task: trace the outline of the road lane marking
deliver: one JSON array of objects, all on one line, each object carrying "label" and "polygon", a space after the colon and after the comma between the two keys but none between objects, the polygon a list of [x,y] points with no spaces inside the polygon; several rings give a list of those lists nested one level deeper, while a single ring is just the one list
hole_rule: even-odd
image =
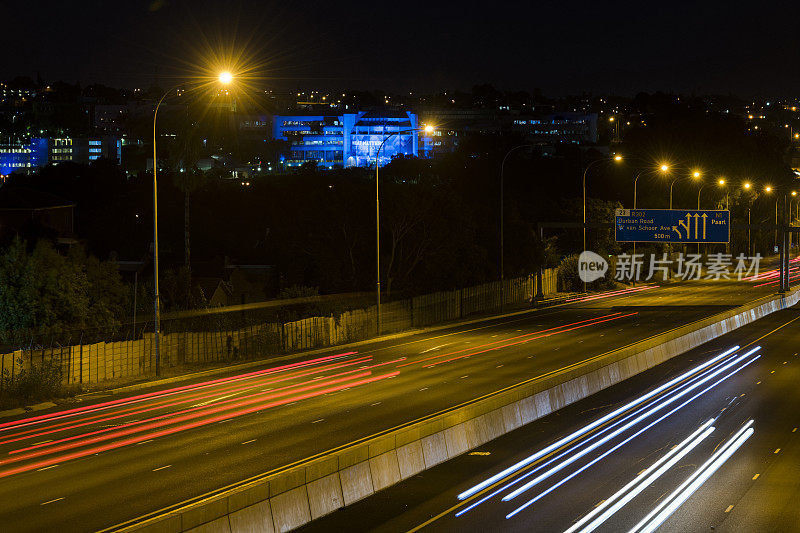
[{"label": "road lane marking", "polygon": [[226,395],[199,403],[191,406],[192,407],[199,407],[207,405],[218,401],[232,397],[240,393],[234,393],[232,394]]},{"label": "road lane marking", "polygon": [[136,444],[136,445],[140,445],[148,443],[153,441],[153,439],[151,439],[137,443]]},{"label": "road lane marking", "polygon": [[504,365],[501,364],[501,365],[496,366],[496,368],[502,368]]},{"label": "road lane marking", "polygon": [[429,389],[427,388],[429,387],[425,387],[421,389],[418,390],[421,392]]},{"label": "road lane marking", "polygon": [[759,381],[755,384],[761,384],[761,381]]},{"label": "road lane marking", "polygon": [[475,451],[471,452],[467,455],[476,456],[487,456],[491,455],[491,452],[485,451],[487,452],[481,451]]},{"label": "road lane marking", "polygon": [[253,439],[240,443],[243,445],[245,445],[256,441],[258,439]]},{"label": "road lane marking", "polygon": [[772,453],[777,454],[780,452],[781,448],[778,448]]},{"label": "road lane marking", "polygon": [[602,500],[601,500],[594,505],[595,508],[603,504],[606,500],[604,499]]},{"label": "road lane marking", "polygon": [[752,480],[757,480],[760,475],[761,474],[757,473],[752,477]]},{"label": "road lane marking", "polygon": [[795,433],[796,432],[798,428],[796,426],[794,429],[793,427],[792,433]]},{"label": "road lane marking", "polygon": [[382,403],[381,401],[377,401],[379,402],[372,403],[371,406],[376,406]]},{"label": "road lane marking", "polygon": [[41,503],[40,506],[42,506],[50,504],[64,499],[64,497],[60,497],[46,502]]},{"label": "road lane marking", "polygon": [[57,467],[58,466],[60,465],[56,464],[54,465],[52,465],[45,467],[37,469],[37,471],[42,471]]},{"label": "road lane marking", "polygon": [[160,467],[159,467],[152,470],[153,472],[161,470],[168,468],[169,468],[173,465],[168,465]]},{"label": "road lane marking", "polygon": [[429,352],[438,350],[453,343],[448,343],[440,345],[421,351],[420,354],[428,353]]},{"label": "road lane marking", "polygon": [[48,440],[42,441],[41,442],[33,443],[33,446],[36,446],[47,443],[52,442],[52,439]]},{"label": "road lane marking", "polygon": [[312,424],[314,424],[324,421],[324,417],[323,419],[319,419],[312,422]]},{"label": "road lane marking", "polygon": [[463,375],[465,376],[462,376],[458,379],[464,379],[468,377],[468,375]]},{"label": "road lane marking", "polygon": [[729,505],[724,512],[727,513],[729,513],[734,507],[734,505]]},{"label": "road lane marking", "polygon": [[770,374],[774,374],[775,372],[773,369],[770,373]]}]

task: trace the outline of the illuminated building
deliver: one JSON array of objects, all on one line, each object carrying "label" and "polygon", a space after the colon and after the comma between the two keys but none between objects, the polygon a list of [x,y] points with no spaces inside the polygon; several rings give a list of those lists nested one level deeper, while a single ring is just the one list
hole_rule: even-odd
[{"label": "illuminated building", "polygon": [[67,161],[79,163],[88,163],[103,158],[114,160],[119,165],[121,161],[121,140],[114,137],[105,136],[103,137],[75,137],[53,138],[49,139],[49,162],[55,164]]},{"label": "illuminated building", "polygon": [[14,172],[28,173],[48,164],[57,164],[63,162],[89,163],[98,159],[103,158],[114,160],[118,165],[121,161],[121,140],[114,137],[60,137],[58,138],[34,138],[27,144],[21,143],[0,145],[0,176],[4,177]]},{"label": "illuminated building", "polygon": [[358,166],[363,167],[375,165],[379,148],[385,140],[378,163],[382,166],[398,155],[419,156],[419,138],[417,114],[389,109],[379,109],[365,112],[326,115],[322,114],[306,115],[278,115],[273,118],[273,138],[289,142],[289,155],[285,162],[286,166],[297,166],[313,160],[320,166],[331,168],[335,165],[346,167]]},{"label": "illuminated building", "polygon": [[20,143],[0,145],[0,177],[4,178],[13,172],[17,172],[28,173],[43,165],[47,164],[48,158],[48,139],[38,138],[34,138],[27,144]]}]

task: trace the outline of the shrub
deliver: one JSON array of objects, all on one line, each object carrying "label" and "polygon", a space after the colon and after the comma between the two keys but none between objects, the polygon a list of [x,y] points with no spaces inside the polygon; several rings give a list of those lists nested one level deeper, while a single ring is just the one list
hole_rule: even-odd
[{"label": "shrub", "polygon": [[64,390],[62,384],[62,373],[60,365],[52,360],[46,361],[38,365],[34,364],[29,368],[22,368],[22,359],[20,358],[14,363],[19,366],[12,379],[12,374],[8,369],[4,370],[2,378],[2,394],[4,399],[27,400],[36,400],[53,398],[63,394]]}]

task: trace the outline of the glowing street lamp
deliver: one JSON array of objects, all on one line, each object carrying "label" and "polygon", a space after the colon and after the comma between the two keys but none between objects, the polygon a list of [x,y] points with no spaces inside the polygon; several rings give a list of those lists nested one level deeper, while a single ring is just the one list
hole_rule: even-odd
[{"label": "glowing street lamp", "polygon": [[221,84],[226,85],[230,84],[233,80],[233,76],[231,72],[227,71],[224,71],[219,74],[218,79],[218,80]]},{"label": "glowing street lamp", "polygon": [[[725,194],[726,202],[726,210],[729,210],[729,190],[730,189],[726,188],[726,196]],[[718,185],[721,187],[725,187],[727,181],[723,178],[719,178],[721,179],[718,179]]]}]

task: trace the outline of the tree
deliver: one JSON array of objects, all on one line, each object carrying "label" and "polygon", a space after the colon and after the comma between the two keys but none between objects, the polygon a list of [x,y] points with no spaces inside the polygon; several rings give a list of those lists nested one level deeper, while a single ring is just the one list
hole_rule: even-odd
[{"label": "tree", "polygon": [[40,240],[29,253],[23,240],[16,239],[0,255],[0,333],[6,341],[20,341],[27,333],[57,332],[83,328],[114,328],[120,324],[127,307],[127,292],[114,263],[100,261],[93,257],[88,257],[81,247],[75,247],[65,256],[58,253],[48,241]]}]

